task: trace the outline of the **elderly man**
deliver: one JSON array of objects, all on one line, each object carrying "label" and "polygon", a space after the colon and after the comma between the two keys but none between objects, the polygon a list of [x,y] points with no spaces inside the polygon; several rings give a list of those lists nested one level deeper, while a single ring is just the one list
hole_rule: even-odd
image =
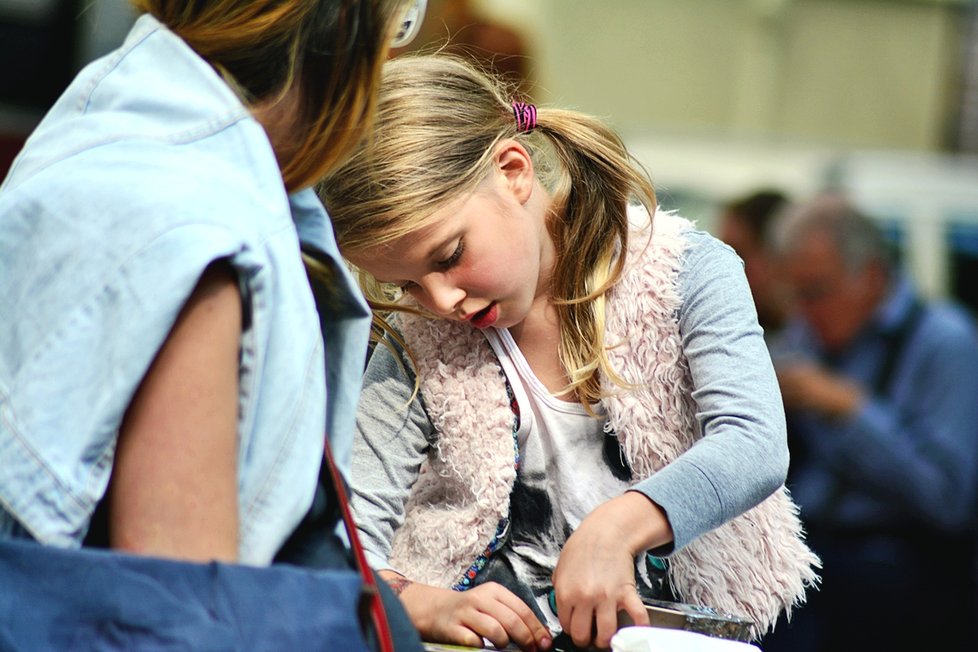
[{"label": "elderly man", "polygon": [[[839,196],[824,196],[793,208],[780,224],[775,242],[796,301],[797,317],[784,334],[794,353],[776,361],[795,452],[788,481],[801,510],[814,549],[823,557],[823,588],[784,631],[774,633],[765,649],[819,650],[930,649],[935,641],[951,641],[949,649],[974,650],[973,616],[975,504],[978,491],[978,337],[969,315],[951,304],[925,302],[893,265],[887,243],[874,223]],[[786,647],[780,644],[785,635],[793,639]]]}]

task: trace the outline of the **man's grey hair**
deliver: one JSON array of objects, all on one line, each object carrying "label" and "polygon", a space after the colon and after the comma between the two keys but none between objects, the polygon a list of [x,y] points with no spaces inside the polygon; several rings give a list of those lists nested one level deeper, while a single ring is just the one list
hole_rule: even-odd
[{"label": "man's grey hair", "polygon": [[860,211],[844,196],[836,193],[827,193],[786,209],[776,225],[773,234],[774,251],[782,257],[790,257],[804,239],[815,233],[825,233],[834,245],[848,272],[853,273],[862,271],[872,264],[880,264],[888,271],[893,263],[893,251],[880,228],[874,220]]}]

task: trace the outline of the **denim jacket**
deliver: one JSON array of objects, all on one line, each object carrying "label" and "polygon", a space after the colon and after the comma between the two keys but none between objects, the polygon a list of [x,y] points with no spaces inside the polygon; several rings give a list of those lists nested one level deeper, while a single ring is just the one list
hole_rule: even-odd
[{"label": "denim jacket", "polygon": [[[30,137],[0,191],[0,536],[29,535],[42,543],[65,547],[80,546],[109,480],[120,424],[132,397],[205,268],[216,259],[227,259],[238,275],[244,310],[239,372],[238,451],[241,562],[266,565],[311,504],[326,431],[330,433],[339,466],[346,470],[369,326],[368,309],[341,262],[326,212],[310,188],[288,196],[266,133],[216,72],[178,37],[147,15],[139,18],[121,48],[83,69]],[[313,296],[299,254],[300,246],[332,267],[336,281],[329,296]]]}]

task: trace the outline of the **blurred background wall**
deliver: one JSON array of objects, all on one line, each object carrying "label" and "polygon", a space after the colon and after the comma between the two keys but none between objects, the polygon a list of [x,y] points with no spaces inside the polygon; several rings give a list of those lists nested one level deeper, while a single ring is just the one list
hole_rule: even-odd
[{"label": "blurred background wall", "polygon": [[[978,1],[968,0],[429,0],[429,16],[415,50],[455,42],[468,43],[469,52],[487,53],[505,73],[521,77],[523,91],[539,103],[555,103],[603,116],[616,127],[655,180],[662,205],[678,209],[710,230],[721,202],[764,185],[777,187],[800,199],[828,186],[846,189],[866,211],[883,222],[904,253],[903,259],[927,294],[957,296],[978,310]],[[0,83],[0,165],[4,169],[29,130],[79,67],[120,42],[133,18],[125,0],[0,0],[0,53],[5,64]]]}]

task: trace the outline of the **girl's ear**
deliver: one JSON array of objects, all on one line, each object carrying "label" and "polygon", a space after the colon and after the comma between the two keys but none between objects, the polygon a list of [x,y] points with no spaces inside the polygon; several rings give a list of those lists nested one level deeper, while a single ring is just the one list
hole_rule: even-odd
[{"label": "girl's ear", "polygon": [[513,139],[504,139],[497,144],[494,158],[495,166],[504,179],[506,185],[521,204],[525,204],[532,194],[535,180],[532,159],[527,151],[520,143]]}]

